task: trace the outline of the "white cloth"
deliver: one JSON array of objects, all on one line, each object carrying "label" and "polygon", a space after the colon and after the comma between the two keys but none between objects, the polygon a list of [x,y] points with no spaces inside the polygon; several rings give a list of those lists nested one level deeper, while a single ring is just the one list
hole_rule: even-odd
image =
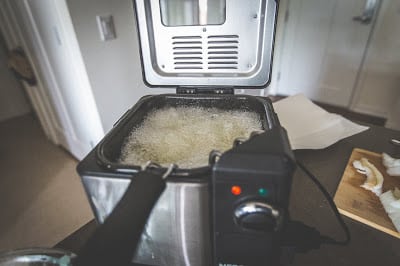
[{"label": "white cloth", "polygon": [[359,125],[348,120],[337,114],[330,113],[321,108],[313,103],[302,94],[291,96],[276,102],[273,105],[282,126],[287,130],[292,149],[321,149],[329,146],[344,138],[357,134],[368,129],[368,127]]}]

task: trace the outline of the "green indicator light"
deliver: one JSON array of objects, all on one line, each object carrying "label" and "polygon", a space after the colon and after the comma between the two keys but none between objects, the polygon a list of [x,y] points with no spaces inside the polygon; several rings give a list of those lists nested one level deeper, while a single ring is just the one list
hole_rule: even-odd
[{"label": "green indicator light", "polygon": [[260,196],[263,196],[264,197],[268,195],[268,191],[264,188],[259,188],[258,192]]}]

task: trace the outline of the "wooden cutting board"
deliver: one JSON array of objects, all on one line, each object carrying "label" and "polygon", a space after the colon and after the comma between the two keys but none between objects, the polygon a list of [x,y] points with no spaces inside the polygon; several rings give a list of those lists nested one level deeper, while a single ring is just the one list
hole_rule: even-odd
[{"label": "wooden cutting board", "polygon": [[344,173],[335,195],[334,200],[340,212],[344,215],[382,231],[398,238],[400,238],[400,234],[395,228],[383,207],[379,199],[375,194],[360,187],[365,181],[366,177],[356,171],[352,164],[353,160],[359,160],[363,157],[367,158],[382,174],[384,178],[383,188],[382,193],[397,187],[400,188],[400,177],[393,177],[387,174],[385,168],[382,163],[382,155],[365,150],[356,148],[353,151],[345,169]]}]

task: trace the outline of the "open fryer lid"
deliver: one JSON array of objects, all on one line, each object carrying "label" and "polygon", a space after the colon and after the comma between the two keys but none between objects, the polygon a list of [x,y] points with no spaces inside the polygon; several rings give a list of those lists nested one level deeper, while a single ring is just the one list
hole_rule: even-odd
[{"label": "open fryer lid", "polygon": [[266,86],[270,81],[272,56],[277,8],[276,0],[135,0],[136,13],[140,42],[144,80],[149,86],[186,87],[234,87],[261,88]]}]

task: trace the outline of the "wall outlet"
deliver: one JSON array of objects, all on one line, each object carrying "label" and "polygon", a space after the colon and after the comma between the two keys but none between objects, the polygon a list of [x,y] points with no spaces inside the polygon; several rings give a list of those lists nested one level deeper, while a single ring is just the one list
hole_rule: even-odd
[{"label": "wall outlet", "polygon": [[109,15],[97,15],[96,18],[100,34],[100,37],[102,41],[107,41],[111,40],[116,39],[116,34],[113,20],[113,16]]}]

